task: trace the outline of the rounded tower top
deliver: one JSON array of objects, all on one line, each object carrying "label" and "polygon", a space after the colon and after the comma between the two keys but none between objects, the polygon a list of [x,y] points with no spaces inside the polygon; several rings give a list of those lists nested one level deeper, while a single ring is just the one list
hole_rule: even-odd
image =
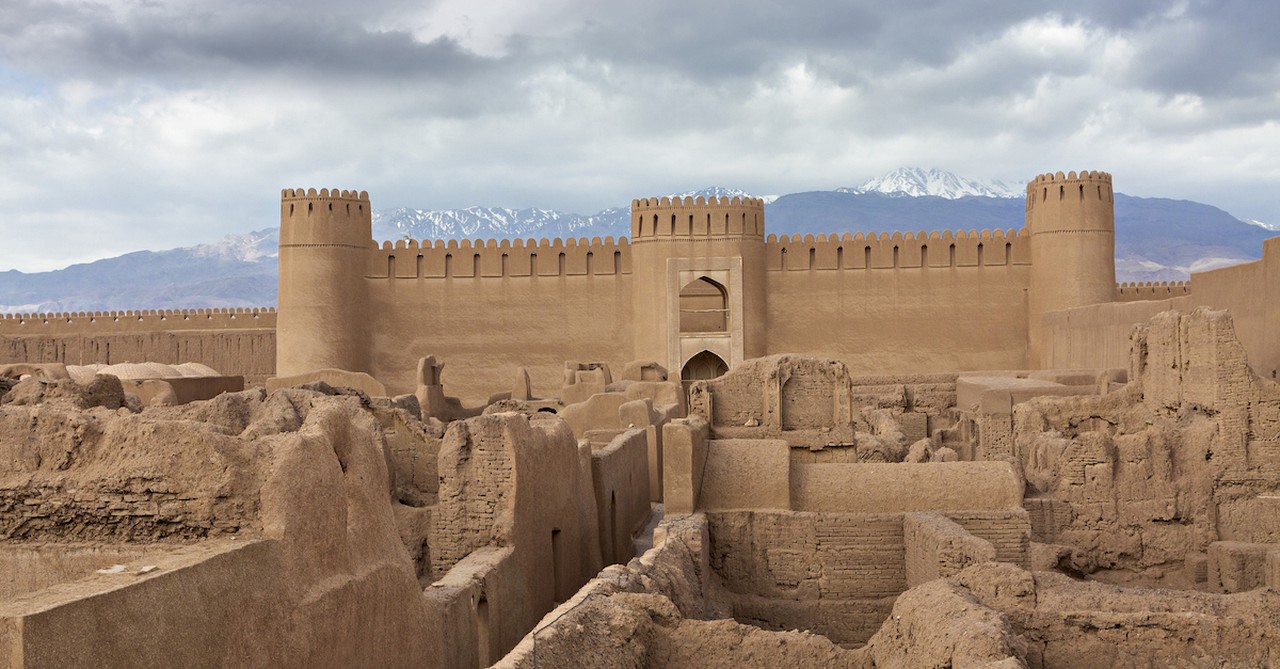
[{"label": "rounded tower top", "polygon": [[1067,200],[1068,195],[1072,195],[1078,201],[1110,203],[1113,197],[1112,190],[1112,175],[1106,172],[1085,170],[1078,173],[1074,171],[1065,174],[1061,172],[1041,174],[1027,184],[1026,208],[1029,212],[1044,204],[1056,201],[1062,202]]},{"label": "rounded tower top", "polygon": [[764,201],[758,197],[659,197],[634,199],[631,206],[631,241],[697,237],[708,238],[746,237],[764,240]]},{"label": "rounded tower top", "polygon": [[372,244],[371,220],[371,203],[367,192],[356,190],[284,188],[281,195],[281,223],[280,246],[300,246],[319,247],[323,246],[365,248]]}]

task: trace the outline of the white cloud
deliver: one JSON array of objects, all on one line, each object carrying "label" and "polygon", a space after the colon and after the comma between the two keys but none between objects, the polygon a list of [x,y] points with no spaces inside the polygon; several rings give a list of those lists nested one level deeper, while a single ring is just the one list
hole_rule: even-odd
[{"label": "white cloud", "polygon": [[[1280,49],[1250,24],[1236,26],[1192,3],[1152,6],[1101,4],[1045,14],[1003,3],[890,5],[799,1],[786,8],[742,2],[731,11],[662,0],[605,6],[562,0],[553,3],[369,0],[358,7],[326,0],[301,5],[229,0],[214,11],[200,2],[55,3],[13,0],[0,10],[0,202],[0,268],[46,268],[135,249],[187,245],[274,224],[278,188],[298,186],[364,188],[380,207],[540,206],[589,213],[641,196],[718,184],[769,193],[843,186],[905,164],[937,165],[975,178],[1026,179],[1046,170],[1105,169],[1131,194],[1198,198],[1242,216],[1280,221],[1280,127]],[[1248,58],[1210,78],[1201,62],[1239,56],[1203,50],[1231,29]]]}]

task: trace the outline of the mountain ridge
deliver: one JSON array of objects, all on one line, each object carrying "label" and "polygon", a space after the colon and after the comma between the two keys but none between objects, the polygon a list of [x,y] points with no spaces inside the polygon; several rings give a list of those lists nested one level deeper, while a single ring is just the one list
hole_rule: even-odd
[{"label": "mountain ridge", "polygon": [[[229,235],[218,242],[162,251],[141,251],[43,273],[0,272],[0,313],[192,307],[244,307],[276,304],[278,228],[265,228],[247,233]],[[767,233],[779,235],[1001,229],[1020,229],[1025,214],[1021,196],[959,195],[964,189],[987,188],[995,192],[999,185],[962,179],[949,173],[902,168],[858,187],[795,193],[766,197]],[[1262,240],[1275,234],[1256,222],[1242,221],[1213,206],[1182,200],[1142,198],[1115,194],[1117,281],[1126,282],[1186,280],[1191,272],[1258,258]],[[372,213],[374,240],[494,239],[629,236],[629,205],[582,215],[537,208],[472,207],[449,210],[387,209]],[[743,190],[714,186],[673,196],[752,196]]]}]

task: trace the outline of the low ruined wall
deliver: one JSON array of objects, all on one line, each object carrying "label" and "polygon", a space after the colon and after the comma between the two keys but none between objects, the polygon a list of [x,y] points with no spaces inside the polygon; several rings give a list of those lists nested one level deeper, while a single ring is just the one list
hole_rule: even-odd
[{"label": "low ruined wall", "polygon": [[706,421],[697,415],[669,422],[663,426],[663,442],[664,446],[663,471],[664,505],[666,514],[690,514],[697,509],[706,467],[710,429]]},{"label": "low ruined wall", "polygon": [[174,364],[198,362],[229,376],[243,376],[250,384],[261,384],[275,373],[276,350],[275,341],[276,313],[274,309],[170,310],[4,315],[0,317],[0,364],[22,362],[76,365],[151,362]]},{"label": "low ruined wall", "polygon": [[895,597],[907,588],[902,514],[869,515],[834,513],[746,512],[708,512],[711,565],[731,595],[734,619],[770,629],[810,629],[840,643],[861,643],[871,636],[888,615]]},{"label": "low ruined wall", "polygon": [[1021,479],[1009,462],[986,462],[817,464],[794,464],[791,475],[791,507],[797,511],[852,513],[894,513],[920,511],[1020,510],[1023,489]]},{"label": "low ruined wall", "polygon": [[190,405],[152,408],[139,415],[102,407],[85,410],[60,386],[63,395],[50,394],[40,403],[0,405],[0,505],[21,500],[21,514],[5,513],[0,535],[7,544],[57,553],[66,542],[129,546],[118,553],[124,569],[86,574],[56,556],[53,563],[68,579],[0,602],[0,666],[42,667],[241,666],[319,667],[421,666],[435,656],[417,579],[396,527],[388,493],[392,489],[379,426],[355,398],[334,398],[307,391],[283,391],[269,397],[252,390]]},{"label": "low ruined wall", "polygon": [[[675,633],[653,628],[682,616],[695,619],[709,617],[710,586],[707,582],[707,520],[696,514],[666,520],[658,527],[653,548],[625,565],[615,565],[605,568],[566,601],[550,612],[496,665],[495,669],[534,669],[538,667],[578,667],[582,669],[612,669],[622,666],[650,666],[646,659],[650,653],[663,647],[662,636]],[[665,617],[653,616],[643,608],[644,604],[660,606]],[[701,666],[717,666],[711,662]]]},{"label": "low ruined wall", "polygon": [[905,568],[907,587],[913,587],[932,580],[952,575],[971,565],[996,560],[996,550],[990,543],[971,534],[958,524],[942,515],[911,513],[904,516]]},{"label": "low ruined wall", "polygon": [[[436,580],[447,578],[460,566],[477,559],[474,552],[491,546],[512,548],[508,567],[494,570],[510,587],[486,591],[487,631],[489,658],[497,658],[517,643],[545,612],[566,599],[601,568],[590,451],[581,450],[566,422],[548,414],[495,413],[450,423],[440,447],[438,503],[429,540],[432,572]],[[647,478],[642,471],[634,480],[636,493],[647,509]],[[647,448],[640,432],[633,449],[637,460],[647,463]],[[475,600],[476,614],[481,619],[479,600]]]},{"label": "low ruined wall", "polygon": [[703,510],[766,509],[786,510],[791,508],[790,489],[790,446],[783,440],[713,440],[709,442],[698,508]]},{"label": "low ruined wall", "polygon": [[[707,513],[711,564],[728,593],[736,619],[769,629],[807,629],[823,634],[840,644],[863,643],[882,625],[898,595],[909,588],[911,576],[925,580],[919,556],[925,554],[938,564],[938,542],[922,538],[919,523],[908,524],[903,513],[862,514],[833,512],[728,511]],[[952,535],[967,537],[960,542],[972,561],[991,559],[1026,565],[1029,542],[1029,525],[1025,511],[1010,510],[937,514],[937,523],[949,529]]]},{"label": "low ruined wall", "polygon": [[486,547],[476,550],[455,565],[444,577],[430,585],[423,593],[434,647],[438,649],[436,659],[438,667],[487,667],[502,655],[509,646],[497,631],[505,627],[504,620],[521,616],[520,606],[503,605],[518,601],[523,594],[523,582],[511,548]]},{"label": "low ruined wall", "polygon": [[648,440],[645,430],[631,429],[615,437],[608,446],[592,453],[592,474],[599,525],[601,554],[605,565],[628,561],[632,555],[632,538],[646,524],[650,515],[648,455]]},{"label": "low ruined wall", "polygon": [[[301,649],[288,633],[289,606],[284,584],[277,576],[281,568],[279,547],[274,541],[246,541],[238,543],[224,542],[215,547],[190,547],[168,556],[150,556],[155,571],[139,575],[136,568],[122,574],[96,574],[90,578],[49,588],[19,601],[0,602],[0,628],[12,625],[10,637],[0,631],[0,658],[20,658],[14,667],[119,667],[154,666],[159,657],[169,666],[286,666]],[[200,593],[199,606],[191,606],[191,593]]]}]

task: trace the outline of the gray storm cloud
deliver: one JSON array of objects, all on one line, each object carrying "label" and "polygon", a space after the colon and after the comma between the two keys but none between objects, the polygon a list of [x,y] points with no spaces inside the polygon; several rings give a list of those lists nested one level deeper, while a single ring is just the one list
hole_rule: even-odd
[{"label": "gray storm cloud", "polygon": [[936,165],[975,178],[1023,179],[1045,170],[1093,168],[1111,170],[1125,193],[1202,200],[1241,216],[1280,221],[1280,128],[1280,47],[1268,32],[1280,22],[1280,8],[1257,2],[956,2],[628,3],[398,2],[93,2],[11,0],[0,7],[0,190],[0,268],[47,269],[136,249],[187,245],[273,224],[279,187],[334,186],[370,190],[378,207],[536,206],[588,213],[643,195],[721,184],[764,194],[845,186],[903,164]]}]

